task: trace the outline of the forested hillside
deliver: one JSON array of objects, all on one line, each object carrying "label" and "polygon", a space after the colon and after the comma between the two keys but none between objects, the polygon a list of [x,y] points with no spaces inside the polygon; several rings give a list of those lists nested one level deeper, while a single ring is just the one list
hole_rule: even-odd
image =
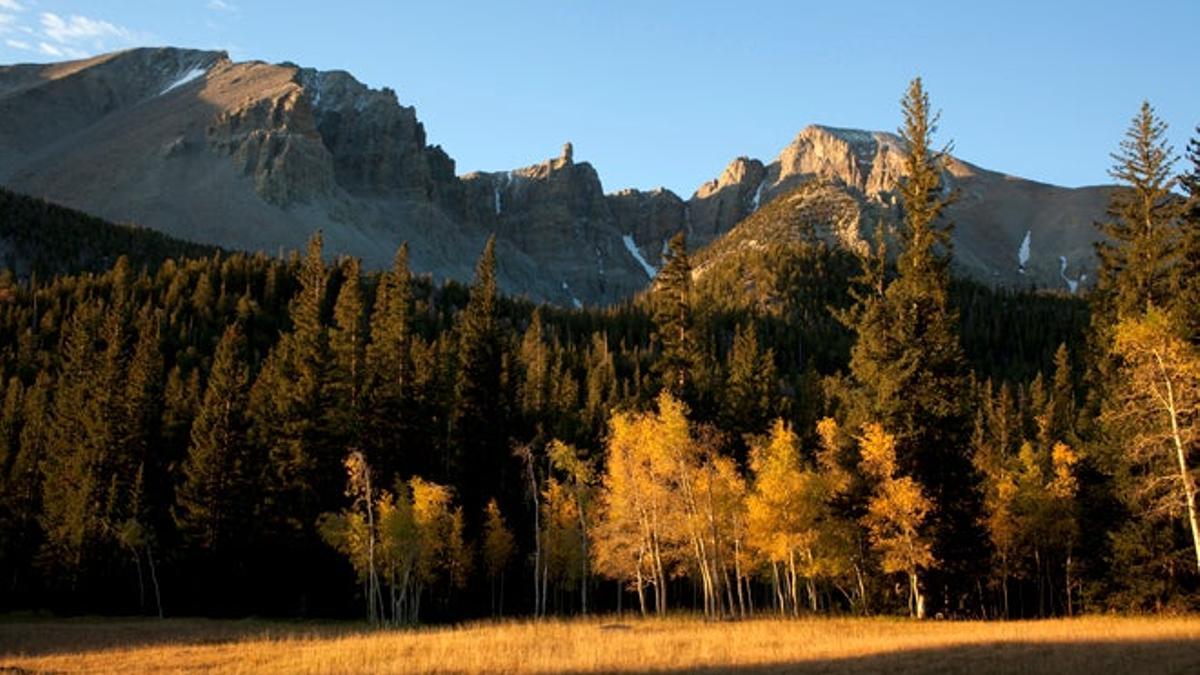
[{"label": "forested hillside", "polygon": [[123,255],[136,267],[147,265],[156,267],[168,258],[199,257],[216,253],[216,247],[196,244],[176,239],[153,230],[127,225],[115,225],[101,219],[39,199],[15,193],[0,187],[0,265],[21,276],[64,274],[107,270]]},{"label": "forested hillside", "polygon": [[[169,240],[145,243],[101,273],[9,277],[0,311],[0,601],[5,607],[117,613],[321,616],[354,614],[392,623],[636,608],[645,614],[686,607],[716,617],[766,613],[896,613],[993,618],[1194,607],[1200,560],[1194,490],[1200,345],[1200,144],[1191,146],[1180,200],[1155,112],[1144,106],[1120,149],[1114,174],[1128,189],[1116,192],[1097,289],[1087,298],[1001,291],[951,279],[947,203],[927,95],[917,80],[904,98],[903,224],[854,256],[804,231],[818,223],[784,223],[800,234],[730,253],[695,271],[683,235],[676,237],[649,293],[613,308],[564,310],[507,298],[497,292],[495,243],[483,250],[471,287],[414,276],[402,247],[390,271],[364,275],[356,259],[326,260],[319,235],[290,259],[175,249]],[[755,216],[766,227],[775,216],[778,199]]]}]

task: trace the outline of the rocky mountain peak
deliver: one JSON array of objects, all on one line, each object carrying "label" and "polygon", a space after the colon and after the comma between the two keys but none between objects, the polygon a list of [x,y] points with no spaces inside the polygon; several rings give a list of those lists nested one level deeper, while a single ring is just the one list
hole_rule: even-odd
[{"label": "rocky mountain peak", "polygon": [[[323,229],[331,252],[358,255],[369,266],[386,267],[400,241],[409,241],[414,269],[467,281],[487,235],[497,236],[500,282],[506,291],[567,304],[616,302],[644,288],[657,272],[664,243],[676,232],[687,231],[692,251],[715,243],[756,213],[760,215],[735,239],[755,243],[790,233],[775,226],[778,215],[848,249],[860,245],[862,229],[897,214],[893,191],[903,171],[904,146],[893,134],[816,125],[803,128],[772,162],[739,156],[685,201],[668,190],[624,190],[607,196],[592,164],[576,160],[569,141],[555,156],[524,168],[458,176],[454,161],[439,147],[428,143],[424,126],[393,90],[369,88],[345,71],[319,71],[288,63],[232,62],[224,52],[149,47],[61,63],[0,66],[0,184],[113,220],[141,223],[183,238],[235,248],[272,251],[300,247],[311,232]],[[1092,269],[1093,221],[1103,213],[1104,189],[1067,190],[988,172],[951,158],[947,172],[962,196],[948,215],[955,223],[955,264],[987,283],[1075,288]]]},{"label": "rocky mountain peak", "polygon": [[777,160],[778,172],[772,182],[778,184],[814,177],[839,181],[867,195],[874,195],[894,189],[903,169],[903,142],[893,134],[815,125],[810,125],[801,131],[793,141],[780,154]]}]

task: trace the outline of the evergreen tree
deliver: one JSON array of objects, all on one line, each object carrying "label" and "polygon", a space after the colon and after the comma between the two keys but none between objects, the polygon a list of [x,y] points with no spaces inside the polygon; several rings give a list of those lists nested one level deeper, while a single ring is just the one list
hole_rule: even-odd
[{"label": "evergreen tree", "polygon": [[256,443],[266,448],[269,465],[266,477],[268,516],[275,522],[296,532],[307,532],[325,505],[331,506],[340,496],[338,468],[344,449],[333,444],[325,423],[331,397],[328,388],[330,361],[328,333],[323,320],[329,274],[322,256],[322,237],[318,234],[311,239],[299,273],[299,291],[289,304],[290,332],[282,335],[270,354],[251,391],[252,437]]},{"label": "evergreen tree", "polygon": [[652,297],[655,325],[655,335],[662,351],[655,366],[663,388],[677,398],[693,401],[695,383],[694,372],[699,364],[698,353],[699,346],[694,326],[691,265],[687,249],[686,234],[682,231],[670,238],[664,264],[655,279]]},{"label": "evergreen tree", "polygon": [[334,324],[329,333],[329,344],[331,357],[330,378],[328,389],[331,405],[325,412],[330,431],[348,447],[361,448],[363,440],[362,416],[364,405],[364,384],[366,379],[367,319],[362,289],[360,263],[356,258],[349,258],[342,265],[343,282],[334,305],[333,316]]},{"label": "evergreen tree", "polygon": [[1096,290],[1093,299],[1097,327],[1104,332],[1123,316],[1144,311],[1151,305],[1165,306],[1170,296],[1171,268],[1175,261],[1178,246],[1175,228],[1180,209],[1177,197],[1171,193],[1177,182],[1171,173],[1176,157],[1166,138],[1167,125],[1147,102],[1143,102],[1113,157],[1114,163],[1108,174],[1120,184],[1112,196],[1109,208],[1109,220],[1097,225],[1107,239],[1096,244],[1100,264]]},{"label": "evergreen tree", "polygon": [[777,411],[777,387],[774,349],[761,349],[754,322],[750,321],[738,327],[728,359],[728,372],[725,383],[721,419],[723,428],[740,436],[749,433],[762,433],[766,428],[767,423]]},{"label": "evergreen tree", "polygon": [[398,249],[392,269],[384,273],[380,278],[370,319],[370,341],[366,349],[366,402],[368,409],[364,414],[364,424],[368,431],[365,441],[369,462],[379,470],[381,476],[392,476],[404,473],[402,457],[430,433],[418,420],[420,411],[415,404],[417,389],[414,374],[430,375],[436,368],[414,368],[412,276],[408,265],[408,246],[406,242]]},{"label": "evergreen tree", "polygon": [[256,493],[261,467],[248,440],[246,412],[250,382],[249,370],[245,361],[245,339],[239,325],[235,323],[227,327],[216,349],[203,399],[191,431],[191,441],[182,471],[184,481],[177,491],[177,524],[188,542],[211,560],[249,543],[257,504]]},{"label": "evergreen tree", "polygon": [[1200,344],[1200,127],[1197,127],[1197,136],[1191,139],[1186,152],[1187,166],[1179,181],[1187,199],[1180,221],[1180,235],[1177,261],[1172,270],[1174,276],[1172,309],[1176,319],[1187,338],[1195,344]]},{"label": "evergreen tree", "polygon": [[900,189],[904,217],[894,279],[887,281],[880,270],[866,276],[879,290],[860,294],[859,305],[846,315],[858,338],[851,352],[850,371],[856,387],[852,406],[858,409],[854,422],[877,421],[895,435],[899,471],[916,479],[931,502],[931,523],[936,557],[951,567],[966,563],[975,544],[974,475],[967,454],[965,408],[965,362],[958,334],[958,314],[950,305],[948,268],[951,255],[950,225],[941,223],[941,216],[953,197],[942,188],[946,150],[934,150],[932,138],[940,115],[932,113],[928,97],[919,78],[912,82],[902,102],[904,124],[899,131],[907,150]]},{"label": "evergreen tree", "polygon": [[490,237],[478,264],[468,303],[458,321],[458,353],[452,416],[452,431],[451,472],[461,490],[464,506],[468,513],[477,514],[482,512],[484,495],[500,480],[502,485],[508,444],[503,381],[503,333],[500,317],[496,275],[495,239]]}]

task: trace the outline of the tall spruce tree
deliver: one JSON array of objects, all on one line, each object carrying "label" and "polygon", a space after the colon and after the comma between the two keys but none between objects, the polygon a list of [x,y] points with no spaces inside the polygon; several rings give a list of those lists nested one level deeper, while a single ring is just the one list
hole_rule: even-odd
[{"label": "tall spruce tree", "polygon": [[324,320],[329,273],[324,261],[322,237],[318,232],[311,240],[299,271],[299,290],[288,306],[292,330],[282,335],[270,353],[251,391],[252,431],[254,440],[267,449],[269,464],[266,474],[267,514],[273,522],[294,532],[308,532],[320,513],[333,507],[340,499],[340,460],[344,449],[331,443],[325,412],[331,399],[328,388],[330,361],[328,333]]},{"label": "tall spruce tree", "polygon": [[1172,306],[1176,321],[1192,344],[1200,344],[1200,127],[1197,127],[1197,136],[1190,139],[1186,153],[1187,164],[1179,182],[1187,198],[1180,221],[1178,260],[1172,269],[1174,273],[1173,295],[1174,301]]},{"label": "tall spruce tree", "polygon": [[332,405],[325,412],[331,433],[344,445],[361,450],[363,442],[363,427],[364,391],[366,376],[366,352],[368,341],[367,318],[361,280],[361,264],[356,258],[349,258],[343,262],[341,271],[343,279],[333,310],[334,325],[328,333],[331,357],[330,379],[328,387]]},{"label": "tall spruce tree", "polygon": [[235,322],[227,327],[216,349],[203,399],[191,431],[191,441],[183,467],[183,484],[178,488],[176,517],[179,528],[189,544],[210,560],[235,550],[250,540],[257,502],[256,493],[261,467],[253,448],[248,441],[246,411],[250,382],[249,370],[245,360],[246,343],[240,326]]},{"label": "tall spruce tree", "polygon": [[483,512],[485,495],[490,493],[499,479],[502,485],[508,441],[508,430],[503,378],[504,340],[499,309],[496,272],[495,237],[489,239],[478,263],[468,302],[458,321],[458,354],[451,427],[450,472],[461,492],[465,512],[474,516]]},{"label": "tall spruce tree", "polygon": [[366,350],[366,410],[364,414],[364,427],[368,430],[364,443],[369,465],[375,468],[381,477],[388,479],[402,472],[405,457],[421,436],[429,433],[417,421],[417,409],[413,402],[415,391],[413,360],[413,303],[412,276],[408,261],[408,245],[404,242],[397,252],[392,269],[383,273],[380,278],[370,318],[370,340]]},{"label": "tall spruce tree", "polygon": [[[860,420],[876,422],[896,437],[898,470],[917,479],[933,504],[930,520],[935,556],[948,571],[966,563],[973,542],[975,515],[972,466],[968,460],[965,409],[965,362],[958,334],[958,313],[950,306],[948,269],[952,251],[950,225],[942,221],[943,212],[954,197],[944,186],[944,167],[948,150],[935,150],[932,141],[939,117],[932,110],[920,78],[913,80],[902,102],[904,123],[899,131],[907,149],[900,189],[903,213],[895,278],[890,281],[867,275],[883,292],[861,294],[859,304],[848,316],[857,339],[851,351],[850,370],[855,386]],[[944,588],[930,598],[945,599],[952,591]]]},{"label": "tall spruce tree", "polygon": [[728,370],[725,382],[721,419],[723,429],[739,436],[749,433],[758,434],[766,432],[768,423],[776,414],[778,393],[774,349],[761,347],[754,321],[738,326],[728,358]]},{"label": "tall spruce tree", "polygon": [[1179,201],[1172,191],[1178,181],[1171,173],[1176,157],[1166,138],[1167,126],[1148,102],[1143,102],[1120,144],[1118,151],[1112,154],[1114,164],[1108,174],[1119,183],[1110,200],[1109,219],[1097,225],[1107,239],[1097,243],[1096,248],[1100,263],[1096,290],[1092,298],[1099,330],[1107,331],[1123,316],[1146,311],[1150,305],[1165,306],[1170,296],[1171,268],[1175,261],[1178,244],[1175,229],[1180,212]]},{"label": "tall spruce tree", "polygon": [[680,231],[669,240],[664,265],[655,278],[652,296],[656,338],[662,351],[655,366],[663,388],[677,398],[694,403],[695,370],[698,365],[698,343],[694,326],[691,265],[687,249],[686,232]]}]

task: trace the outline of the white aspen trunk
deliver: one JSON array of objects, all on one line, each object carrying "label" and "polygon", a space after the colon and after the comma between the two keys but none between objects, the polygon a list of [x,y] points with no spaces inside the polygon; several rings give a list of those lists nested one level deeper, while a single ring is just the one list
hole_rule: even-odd
[{"label": "white aspen trunk", "polygon": [[1170,419],[1172,436],[1180,477],[1184,490],[1189,524],[1198,571],[1200,571],[1200,523],[1198,523],[1196,508],[1196,487],[1187,462],[1187,454],[1184,445],[1179,425],[1177,404],[1175,398],[1173,381],[1167,373],[1161,357],[1156,353],[1157,362],[1166,387],[1167,395],[1167,406]]},{"label": "white aspen trunk", "polygon": [[647,614],[646,601],[644,591],[644,582],[639,563],[636,573],[636,588],[641,616],[645,618]]},{"label": "white aspen trunk", "polygon": [[795,556],[794,551],[790,551],[788,563],[788,583],[793,617],[798,617],[799,614],[798,609],[799,604],[798,599],[798,586],[797,575],[795,565]]},{"label": "white aspen trunk", "polygon": [[736,586],[737,598],[737,604],[739,615],[743,617],[747,616],[747,609],[743,594],[742,579],[742,572],[740,564],[740,542],[735,536],[734,543],[734,581]]},{"label": "white aspen trunk", "polygon": [[586,521],[583,502],[577,494],[576,498],[579,516],[579,520],[581,539],[581,613],[586,616],[588,612],[587,601],[588,579],[589,572],[588,565],[588,550]]},{"label": "white aspen trunk", "polygon": [[867,598],[865,588],[865,583],[858,562],[854,563],[854,568],[859,595],[862,606],[862,612],[864,616],[869,615],[869,609],[867,603]]},{"label": "white aspen trunk", "polygon": [[910,614],[921,620],[925,619],[925,599],[920,590],[918,575],[915,570],[909,572],[910,588]]},{"label": "white aspen trunk", "polygon": [[526,465],[535,507],[534,514],[535,550],[533,585],[534,589],[534,611],[535,617],[539,616],[540,609],[544,603],[541,593],[541,586],[539,582],[539,575],[541,568],[541,541],[540,518],[540,504],[535,473],[534,473],[532,456],[531,452],[526,458]]},{"label": "white aspen trunk", "polygon": [[772,577],[779,616],[783,616],[785,611],[785,602],[778,571],[778,563],[772,560]]}]

